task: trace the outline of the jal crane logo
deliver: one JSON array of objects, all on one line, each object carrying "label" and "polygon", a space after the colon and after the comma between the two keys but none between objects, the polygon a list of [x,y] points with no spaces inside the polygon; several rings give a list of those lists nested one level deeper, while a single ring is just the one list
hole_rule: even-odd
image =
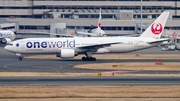
[{"label": "jal crane logo", "polygon": [[153,33],[157,35],[161,33],[163,29],[162,25],[159,23],[153,23],[151,27],[152,34]]},{"label": "jal crane logo", "polygon": [[98,27],[101,28],[101,22],[99,20],[98,25]]}]

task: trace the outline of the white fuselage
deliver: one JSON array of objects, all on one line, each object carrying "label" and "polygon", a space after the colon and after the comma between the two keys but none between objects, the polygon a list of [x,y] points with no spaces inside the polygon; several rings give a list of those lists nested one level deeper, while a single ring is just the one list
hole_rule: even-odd
[{"label": "white fuselage", "polygon": [[[74,38],[31,38],[23,39],[11,42],[11,45],[8,45],[4,48],[7,50],[11,52],[23,54],[51,54],[60,53],[58,52],[62,49],[73,49],[79,54],[80,54],[88,50],[90,50],[94,53],[121,53],[134,51],[143,49],[148,48],[159,45],[161,43],[157,44],[148,44],[148,42],[156,40],[157,39],[152,38],[148,38],[130,37],[88,37],[76,37]],[[93,45],[109,43],[116,43],[117,41],[117,44],[112,44],[107,46],[99,47],[91,49],[90,47],[86,48],[80,48],[78,47],[83,47]]]}]

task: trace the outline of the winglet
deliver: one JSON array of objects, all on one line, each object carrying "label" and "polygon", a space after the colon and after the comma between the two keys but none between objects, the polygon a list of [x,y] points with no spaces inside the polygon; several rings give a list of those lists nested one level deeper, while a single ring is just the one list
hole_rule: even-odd
[{"label": "winglet", "polygon": [[140,37],[147,37],[159,39],[160,38],[162,34],[166,23],[169,15],[169,12],[163,12],[149,27],[142,33]]}]

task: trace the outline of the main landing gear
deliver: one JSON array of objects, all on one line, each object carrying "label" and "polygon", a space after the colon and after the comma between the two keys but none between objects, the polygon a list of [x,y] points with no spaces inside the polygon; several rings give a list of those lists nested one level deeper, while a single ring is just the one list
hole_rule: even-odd
[{"label": "main landing gear", "polygon": [[82,60],[85,61],[96,61],[96,58],[92,57],[82,57]]},{"label": "main landing gear", "polygon": [[85,61],[96,61],[96,58],[92,57],[92,53],[91,52],[87,52],[85,53],[86,57],[82,57],[82,60]]}]

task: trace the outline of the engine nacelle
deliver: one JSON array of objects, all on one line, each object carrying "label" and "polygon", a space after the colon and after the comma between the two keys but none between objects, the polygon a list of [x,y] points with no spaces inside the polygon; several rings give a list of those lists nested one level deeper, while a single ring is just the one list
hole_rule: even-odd
[{"label": "engine nacelle", "polygon": [[76,56],[75,51],[74,49],[61,49],[59,54],[56,54],[57,57],[66,58],[74,58]]},{"label": "engine nacelle", "polygon": [[5,38],[1,40],[1,43],[4,44],[9,44],[12,40],[9,38]]}]

